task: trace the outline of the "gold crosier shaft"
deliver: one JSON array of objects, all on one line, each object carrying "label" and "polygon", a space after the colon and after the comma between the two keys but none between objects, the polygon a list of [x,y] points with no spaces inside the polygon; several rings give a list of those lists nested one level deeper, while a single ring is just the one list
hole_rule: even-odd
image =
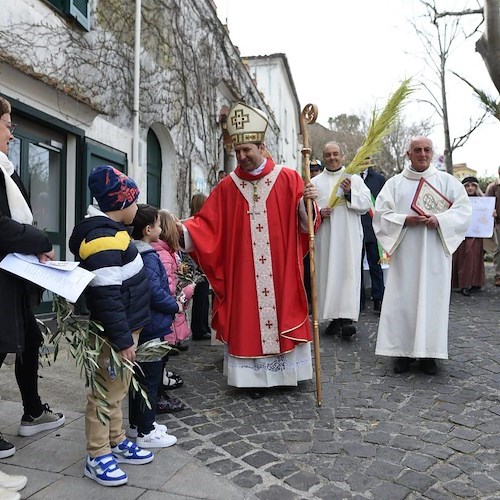
[{"label": "gold crosier shaft", "polygon": [[[312,200],[306,199],[306,204],[308,223],[310,272],[311,296],[312,315],[314,356],[316,387],[317,405],[322,406],[321,366],[320,359],[319,332],[319,328],[316,281],[315,258],[315,241]],[[300,116],[300,124],[303,142],[302,155],[303,176],[305,184],[310,183],[310,173],[309,164],[311,151],[309,144],[307,125],[315,122],[317,117],[318,111],[317,106],[312,104],[308,104],[303,109]]]}]

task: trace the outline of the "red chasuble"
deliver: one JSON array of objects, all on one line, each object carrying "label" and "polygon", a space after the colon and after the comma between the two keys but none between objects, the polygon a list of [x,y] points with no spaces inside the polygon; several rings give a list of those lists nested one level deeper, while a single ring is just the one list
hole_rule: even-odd
[{"label": "red chasuble", "polygon": [[[307,301],[303,283],[303,257],[307,236],[300,230],[298,207],[303,191],[303,180],[294,170],[279,166],[268,160],[261,174],[253,176],[238,168],[216,186],[198,214],[185,223],[195,247],[192,256],[200,265],[211,284],[215,293],[212,323],[217,332],[217,338],[227,344],[230,355],[240,357],[258,357],[289,352],[300,342],[311,341]],[[315,218],[319,225],[319,215]]]}]

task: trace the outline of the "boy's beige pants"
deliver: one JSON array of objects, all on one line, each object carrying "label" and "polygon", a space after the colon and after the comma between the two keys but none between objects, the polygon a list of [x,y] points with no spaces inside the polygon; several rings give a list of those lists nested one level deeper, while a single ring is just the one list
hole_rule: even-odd
[{"label": "boy's beige pants", "polygon": [[[125,432],[123,429],[123,424],[121,404],[128,392],[131,379],[131,372],[125,369],[123,378],[118,375],[112,380],[108,371],[108,366],[110,355],[109,347],[104,346],[98,358],[99,370],[95,371],[101,374],[103,382],[102,383],[107,390],[107,396],[109,415],[109,420],[104,425],[97,417],[96,411],[97,405],[97,400],[92,391],[87,394],[87,403],[85,417],[87,445],[87,450],[91,458],[93,458],[111,453],[111,447],[121,442],[125,439]],[[135,347],[137,347],[138,340],[141,329],[132,332]]]}]

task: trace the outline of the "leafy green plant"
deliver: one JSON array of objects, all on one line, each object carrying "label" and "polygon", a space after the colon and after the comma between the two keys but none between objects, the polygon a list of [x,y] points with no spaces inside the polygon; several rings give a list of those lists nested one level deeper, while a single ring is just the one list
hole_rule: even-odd
[{"label": "leafy green plant", "polygon": [[[358,174],[366,169],[366,160],[380,151],[383,145],[383,139],[389,133],[396,123],[399,114],[403,104],[406,99],[415,89],[410,85],[412,79],[406,79],[401,84],[396,91],[392,94],[383,110],[379,114],[375,109],[373,110],[371,120],[364,143],[359,149],[351,162],[345,169],[345,174]],[[334,208],[341,198],[337,195],[338,184],[332,191],[329,201],[329,206]],[[342,177],[338,183],[342,182]]]},{"label": "leafy green plant", "polygon": [[103,327],[98,323],[76,315],[71,304],[66,299],[54,294],[53,305],[53,310],[55,314],[56,328],[53,333],[45,324],[44,326],[46,341],[54,348],[54,363],[59,353],[62,339],[66,339],[69,346],[69,354],[75,359],[76,365],[80,370],[80,376],[84,377],[86,386],[94,393],[97,401],[96,413],[99,420],[104,423],[109,420],[109,406],[106,396],[107,391],[102,376],[99,372],[99,357],[103,349],[110,353],[109,358],[105,360],[107,369],[111,377],[117,376],[124,377],[128,370],[131,375],[131,387],[144,401],[147,406],[151,408],[146,391],[142,386],[136,376],[136,371],[141,372],[138,362],[148,362],[161,360],[172,348],[168,343],[157,339],[139,345],[136,351],[136,362],[132,362],[121,357],[119,351],[102,336]]}]

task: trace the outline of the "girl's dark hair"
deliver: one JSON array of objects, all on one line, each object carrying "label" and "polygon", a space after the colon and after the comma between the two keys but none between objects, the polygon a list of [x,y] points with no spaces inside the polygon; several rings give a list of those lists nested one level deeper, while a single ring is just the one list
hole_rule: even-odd
[{"label": "girl's dark hair", "polygon": [[144,230],[148,225],[153,226],[158,218],[158,209],[152,205],[144,204],[138,204],[138,209],[134,219],[132,223],[132,238],[136,240],[142,240],[144,233],[143,235]]},{"label": "girl's dark hair", "polygon": [[199,212],[207,198],[206,194],[200,193],[196,193],[198,194],[193,195],[191,202],[190,211],[190,215],[192,216]]}]

